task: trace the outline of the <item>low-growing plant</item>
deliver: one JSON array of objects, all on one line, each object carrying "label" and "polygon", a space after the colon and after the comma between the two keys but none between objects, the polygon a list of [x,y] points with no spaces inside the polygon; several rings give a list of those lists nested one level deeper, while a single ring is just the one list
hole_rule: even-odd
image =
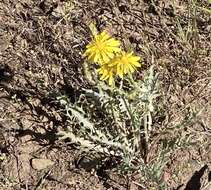
[{"label": "low-growing plant", "polygon": [[[100,80],[95,77],[91,79],[96,84],[90,89],[81,88],[80,95],[74,103],[70,102],[69,98],[65,95],[58,98],[65,111],[70,123],[66,130],[58,133],[60,139],[69,139],[74,144],[78,145],[81,151],[85,152],[90,156],[97,157],[101,156],[106,157],[114,156],[120,160],[117,170],[123,173],[139,172],[141,175],[140,179],[143,183],[147,182],[158,189],[165,189],[165,185],[162,181],[162,171],[169,159],[170,154],[176,149],[184,145],[180,142],[179,133],[176,133],[173,139],[161,138],[157,143],[157,148],[155,155],[152,159],[148,159],[148,154],[154,142],[153,138],[156,134],[156,130],[154,127],[153,118],[158,114],[157,103],[157,98],[159,95],[159,89],[158,74],[155,74],[153,65],[146,71],[142,79],[137,80],[133,79],[132,73],[140,66],[139,57],[121,50],[119,41],[110,37],[107,33],[95,34],[93,41],[87,47],[85,54],[90,62],[95,62],[98,68],[87,63],[85,69],[85,73],[89,78],[94,75],[101,74]],[[165,133],[169,133],[167,129],[159,132]],[[109,71],[103,69],[103,67],[108,67]],[[103,80],[108,80],[108,86]],[[182,142],[187,140],[182,138]]]},{"label": "low-growing plant", "polygon": [[[143,152],[146,152],[148,142],[150,139],[150,132],[152,129],[152,115],[154,111],[154,99],[158,96],[157,81],[157,75],[154,74],[153,68],[152,66],[146,74],[143,81],[141,79],[137,82],[133,81],[133,88],[129,91],[122,88],[112,88],[100,82],[96,88],[96,90],[87,89],[83,89],[81,96],[85,96],[92,103],[91,106],[99,106],[99,111],[103,108],[104,116],[112,119],[106,123],[102,123],[103,118],[97,118],[98,121],[94,121],[93,114],[85,110],[79,101],[73,104],[69,100],[65,95],[58,98],[61,103],[65,108],[66,114],[71,121],[78,122],[81,126],[77,127],[70,126],[67,131],[60,131],[59,134],[61,139],[70,138],[71,142],[77,144],[87,152],[92,152],[101,154],[117,156],[122,158],[122,165],[120,166],[121,170],[136,170],[140,163],[144,164]],[[98,122],[101,124],[94,125]]]}]

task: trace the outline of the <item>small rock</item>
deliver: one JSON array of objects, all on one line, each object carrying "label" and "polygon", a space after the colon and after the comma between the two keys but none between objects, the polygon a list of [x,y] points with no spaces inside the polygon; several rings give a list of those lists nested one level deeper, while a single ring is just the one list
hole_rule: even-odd
[{"label": "small rock", "polygon": [[54,163],[54,162],[48,159],[40,159],[34,158],[33,160],[32,158],[31,164],[32,168],[38,170],[42,170],[47,168],[48,167],[53,165]]}]

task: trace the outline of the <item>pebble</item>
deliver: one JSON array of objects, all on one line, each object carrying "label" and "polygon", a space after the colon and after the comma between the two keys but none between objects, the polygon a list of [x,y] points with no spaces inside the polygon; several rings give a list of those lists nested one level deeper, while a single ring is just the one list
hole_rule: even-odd
[{"label": "pebble", "polygon": [[46,169],[46,168],[54,165],[54,162],[48,159],[42,159],[34,158],[33,160],[32,158],[31,164],[32,168],[36,170],[41,170]]}]

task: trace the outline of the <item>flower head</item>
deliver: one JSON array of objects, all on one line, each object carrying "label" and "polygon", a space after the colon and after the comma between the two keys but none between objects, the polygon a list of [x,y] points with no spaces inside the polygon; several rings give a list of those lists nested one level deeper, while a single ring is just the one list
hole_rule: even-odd
[{"label": "flower head", "polygon": [[114,72],[114,67],[111,67],[107,65],[109,64],[106,64],[102,65],[98,70],[97,68],[97,72],[101,75],[100,80],[108,80],[109,85],[111,86],[113,84],[114,80],[113,76]]},{"label": "flower head", "polygon": [[99,34],[95,35],[93,40],[86,46],[86,50],[84,54],[84,55],[88,57],[88,60],[93,62],[101,64],[106,63],[111,59],[114,57],[115,53],[119,52],[122,50],[118,47],[120,46],[120,42],[111,37],[110,36],[106,31],[104,31]]},{"label": "flower head", "polygon": [[110,62],[108,65],[111,67],[116,67],[116,74],[121,78],[123,78],[123,75],[129,73],[133,73],[136,69],[136,67],[140,67],[142,65],[139,63],[140,57],[138,56],[134,56],[132,52],[130,53],[122,52],[112,60]]}]

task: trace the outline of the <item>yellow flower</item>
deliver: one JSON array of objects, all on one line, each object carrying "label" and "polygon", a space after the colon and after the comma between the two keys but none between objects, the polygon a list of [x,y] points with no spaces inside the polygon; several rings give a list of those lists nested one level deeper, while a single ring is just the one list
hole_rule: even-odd
[{"label": "yellow flower", "polygon": [[111,86],[113,84],[114,80],[113,76],[114,72],[114,67],[109,67],[108,64],[105,64],[103,65],[98,69],[97,70],[98,73],[102,75],[100,78],[100,80],[108,80],[109,85]]},{"label": "yellow flower", "polygon": [[86,56],[87,56],[89,61],[101,64],[106,63],[111,59],[114,57],[115,53],[119,52],[122,50],[118,47],[120,46],[120,42],[111,37],[110,36],[106,31],[104,31],[99,34],[94,36],[94,39],[86,46],[86,50],[84,54]]},{"label": "yellow flower", "polygon": [[116,74],[121,78],[123,78],[123,75],[129,73],[133,73],[136,69],[136,67],[140,67],[142,65],[139,62],[140,58],[139,56],[135,56],[131,51],[131,53],[121,52],[121,54],[120,54],[113,59],[109,64],[110,67],[116,67]]}]

